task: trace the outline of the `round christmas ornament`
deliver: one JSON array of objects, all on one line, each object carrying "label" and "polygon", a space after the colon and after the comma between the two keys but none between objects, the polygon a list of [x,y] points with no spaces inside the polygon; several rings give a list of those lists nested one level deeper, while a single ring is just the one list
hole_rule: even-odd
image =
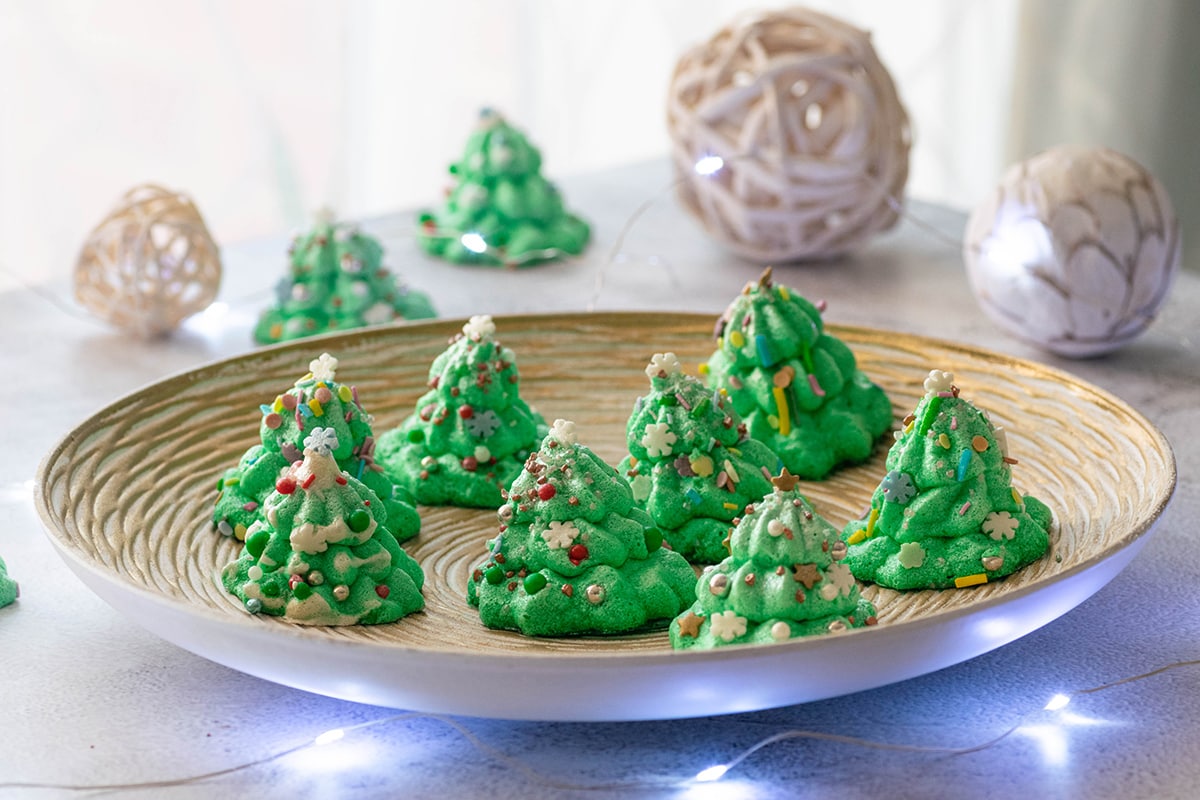
[{"label": "round christmas ornament", "polygon": [[1162,305],[1179,266],[1181,254],[1180,231],[1171,201],[1160,182],[1133,159],[1103,147],[1062,146],[1045,151],[1011,167],[994,193],[973,212],[968,222],[964,252],[968,278],[982,309],[998,326],[1051,352],[1068,357],[1087,357],[1110,352],[1130,341],[1148,326]]},{"label": "round christmas ornament", "polygon": [[218,248],[189,196],[148,183],[131,188],[89,235],[78,258],[74,278],[76,299],[93,313],[116,326],[145,338],[160,337],[176,329],[184,319],[208,307],[217,295],[222,271]]},{"label": "round christmas ornament", "polygon": [[669,91],[667,115],[681,202],[717,240],[738,254],[755,260],[775,262],[828,258],[852,248],[895,223],[908,172],[910,137],[908,118],[889,73],[875,53],[868,33],[837,19],[800,7],[736,19],[705,43],[686,52],[677,64]]}]

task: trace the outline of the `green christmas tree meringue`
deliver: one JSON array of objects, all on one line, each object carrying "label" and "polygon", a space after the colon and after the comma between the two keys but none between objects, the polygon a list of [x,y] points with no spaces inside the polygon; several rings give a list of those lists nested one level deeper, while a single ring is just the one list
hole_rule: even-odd
[{"label": "green christmas tree meringue", "polygon": [[858,369],[854,354],[842,341],[825,332],[820,309],[788,287],[773,285],[769,267],[757,283],[749,283],[719,319],[715,335],[720,345],[702,369],[710,386],[727,390],[735,408],[748,425],[750,436],[770,446],[792,473],[804,479],[819,480],[840,464],[865,460],[870,456],[876,439],[892,425],[892,406],[881,388]]},{"label": "green christmas tree meringue", "polygon": [[532,636],[627,632],[676,615],[694,599],[695,573],[682,556],[663,546],[662,536],[647,513],[635,506],[630,488],[611,466],[577,441],[573,423],[558,419],[536,452],[531,454],[498,513],[501,522],[499,534],[489,542],[490,556],[474,570],[468,584],[468,602],[479,609],[481,620],[488,628],[513,629]]},{"label": "green christmas tree meringue", "polygon": [[627,425],[627,443],[630,453],[617,467],[630,483],[635,501],[648,512],[672,547],[692,563],[714,563],[727,555],[723,542],[732,522],[747,505],[771,490],[770,476],[780,468],[779,458],[765,445],[749,437],[747,430],[724,391],[708,389],[699,379],[683,374],[675,353],[655,354],[646,369],[652,390],[637,400]]},{"label": "green christmas tree meringue", "polygon": [[9,577],[6,564],[2,558],[0,558],[0,607],[6,606],[14,602],[19,596],[19,586],[17,582]]},{"label": "green christmas tree meringue", "polygon": [[407,289],[383,264],[383,248],[379,242],[353,225],[334,222],[330,215],[324,215],[311,231],[294,239],[289,250],[288,272],[276,286],[276,304],[264,311],[254,330],[256,342],[267,344],[328,332],[352,329],[406,319],[412,320],[436,317],[427,295]]},{"label": "green christmas tree meringue", "polygon": [[462,159],[449,167],[456,180],[441,209],[420,214],[419,244],[429,253],[456,263],[518,267],[581,253],[591,234],[586,222],[566,210],[557,188],[540,175],[541,157],[537,149],[498,113],[485,108],[467,142]]},{"label": "green christmas tree meringue", "polygon": [[250,528],[242,554],[223,568],[220,579],[227,590],[242,600],[249,613],[274,615],[302,625],[346,625],[389,623],[424,607],[421,589],[425,577],[418,564],[401,549],[384,525],[387,511],[370,489],[340,468],[333,455],[339,444],[337,434],[330,428],[315,428],[307,435],[303,460],[289,468],[267,500],[264,518]]},{"label": "green christmas tree meringue", "polygon": [[874,492],[867,518],[847,524],[842,536],[849,546],[846,562],[858,578],[899,590],[972,586],[1004,577],[1042,557],[1048,548],[1051,511],[1035,497],[1021,495],[1012,487],[1012,464],[1003,430],[992,425],[985,414],[960,396],[951,373],[933,369],[924,384],[927,393],[906,421],[886,459],[886,475]]},{"label": "green christmas tree meringue", "polygon": [[677,649],[707,649],[738,644],[782,642],[797,637],[829,633],[875,624],[877,614],[872,604],[863,598],[851,572],[841,561],[847,551],[835,528],[816,513],[805,497],[796,490],[798,479],[785,470],[773,482],[776,489],[748,508],[729,536],[729,557],[702,572],[696,587],[697,600],[691,608],[670,624],[671,643]]},{"label": "green christmas tree meringue", "polygon": [[490,315],[473,316],[445,350],[434,360],[429,373],[429,391],[418,400],[415,411],[400,426],[381,435],[376,455],[387,474],[415,497],[420,504],[494,508],[503,501],[502,492],[520,472],[524,459],[546,433],[545,421],[519,396],[519,376],[515,355],[494,338],[495,326]]},{"label": "green christmas tree meringue", "polygon": [[323,427],[336,433],[339,443],[333,454],[340,467],[362,482],[377,495],[387,516],[385,527],[400,542],[416,536],[420,528],[420,518],[407,491],[394,485],[374,459],[375,440],[372,428],[373,420],[361,404],[357,388],[335,381],[338,360],[327,352],[309,363],[309,372],[272,402],[261,406],[260,443],[247,450],[236,466],[226,470],[218,482],[218,495],[213,514],[213,523],[222,534],[244,540],[248,529],[262,518],[264,502],[283,472],[301,459],[303,441],[314,428]]}]

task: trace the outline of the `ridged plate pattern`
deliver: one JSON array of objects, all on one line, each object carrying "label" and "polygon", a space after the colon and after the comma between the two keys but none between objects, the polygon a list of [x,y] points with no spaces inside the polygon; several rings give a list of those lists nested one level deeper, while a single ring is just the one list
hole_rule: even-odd
[{"label": "ridged plate pattern", "polygon": [[[392,625],[304,630],[273,618],[249,616],[214,580],[220,566],[235,556],[236,543],[215,533],[209,521],[218,475],[256,441],[260,403],[268,402],[305,372],[309,360],[326,350],[340,358],[337,380],[358,386],[364,405],[374,415],[377,434],[399,424],[424,390],[429,364],[461,326],[461,321],[439,321],[331,336],[266,349],[174,376],[136,392],[101,410],[65,437],[46,457],[39,470],[37,504],[52,538],[69,562],[130,590],[147,593],[186,614],[219,619],[230,626],[287,628],[308,639],[352,642],[373,648],[471,655],[585,657],[672,654],[663,630],[622,637],[537,640],[485,629],[463,599],[469,570],[481,559],[497,525],[494,512],[426,507],[420,537],[405,546],[425,568],[427,610]],[[897,421],[916,406],[929,368],[953,370],[963,394],[1007,429],[1016,488],[1043,499],[1055,513],[1050,555],[1004,581],[966,590],[899,593],[868,587],[865,594],[879,607],[880,629],[983,606],[1090,567],[1135,542],[1160,514],[1173,492],[1175,473],[1172,452],[1161,434],[1140,414],[1102,390],[1046,366],[951,343],[892,332],[832,326],[855,352],[862,368],[889,393]],[[560,416],[576,421],[581,440],[614,464],[624,453],[624,423],[635,399],[648,389],[643,368],[653,352],[675,351],[691,372],[712,351],[712,317],[686,314],[614,314],[499,317],[497,337],[517,354],[523,396],[550,420]],[[826,482],[805,484],[817,509],[837,526],[862,513],[880,476],[889,435],[869,463],[840,471]]]}]

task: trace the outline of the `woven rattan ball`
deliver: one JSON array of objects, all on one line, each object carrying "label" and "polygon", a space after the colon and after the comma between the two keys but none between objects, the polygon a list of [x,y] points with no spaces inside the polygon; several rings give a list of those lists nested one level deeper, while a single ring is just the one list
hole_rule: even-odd
[{"label": "woven rattan ball", "polygon": [[1146,168],[1128,156],[1104,147],[1057,146],[1010,167],[996,190],[975,209],[968,221],[964,254],[968,278],[981,308],[998,326],[1046,350],[1067,357],[1089,357],[1113,351],[1136,337],[1150,324],[1165,301],[1180,264],[1181,250],[1179,223],[1166,189]]},{"label": "woven rattan ball", "polygon": [[221,274],[219,251],[195,205],[187,195],[145,183],[128,191],[89,235],[78,258],[74,275],[75,295],[78,301],[93,313],[120,328],[145,338],[160,337],[176,329],[185,318],[208,307],[217,295]]},{"label": "woven rattan ball", "polygon": [[753,260],[779,262],[827,258],[845,252],[895,224],[907,177],[910,142],[908,119],[890,75],[873,50],[869,34],[840,20],[801,7],[740,18],[680,58],[670,86],[667,115],[681,202],[697,217],[712,236],[738,254]]}]

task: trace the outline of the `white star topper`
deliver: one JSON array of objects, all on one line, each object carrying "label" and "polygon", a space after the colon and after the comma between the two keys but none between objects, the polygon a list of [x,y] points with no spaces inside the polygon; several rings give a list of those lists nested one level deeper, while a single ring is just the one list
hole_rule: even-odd
[{"label": "white star topper", "polygon": [[928,376],[924,382],[924,388],[927,393],[931,394],[950,391],[952,386],[954,376],[952,372],[944,371],[935,369],[930,371]]},{"label": "white star topper", "polygon": [[314,379],[318,381],[322,381],[326,382],[334,380],[336,370],[339,362],[337,358],[328,353],[325,353],[310,362],[309,369]]},{"label": "white star topper", "polygon": [[549,435],[564,445],[575,445],[577,442],[577,436],[575,430],[576,426],[574,422],[562,419],[556,419],[549,432]]},{"label": "white star topper", "polygon": [[472,340],[477,342],[494,335],[496,327],[490,315],[474,315],[464,326],[462,330],[465,335]]},{"label": "white star topper", "polygon": [[646,366],[645,371],[646,375],[652,379],[662,373],[666,375],[678,374],[681,370],[681,365],[676,355],[672,352],[665,353],[655,353],[651,358],[650,363]]}]

